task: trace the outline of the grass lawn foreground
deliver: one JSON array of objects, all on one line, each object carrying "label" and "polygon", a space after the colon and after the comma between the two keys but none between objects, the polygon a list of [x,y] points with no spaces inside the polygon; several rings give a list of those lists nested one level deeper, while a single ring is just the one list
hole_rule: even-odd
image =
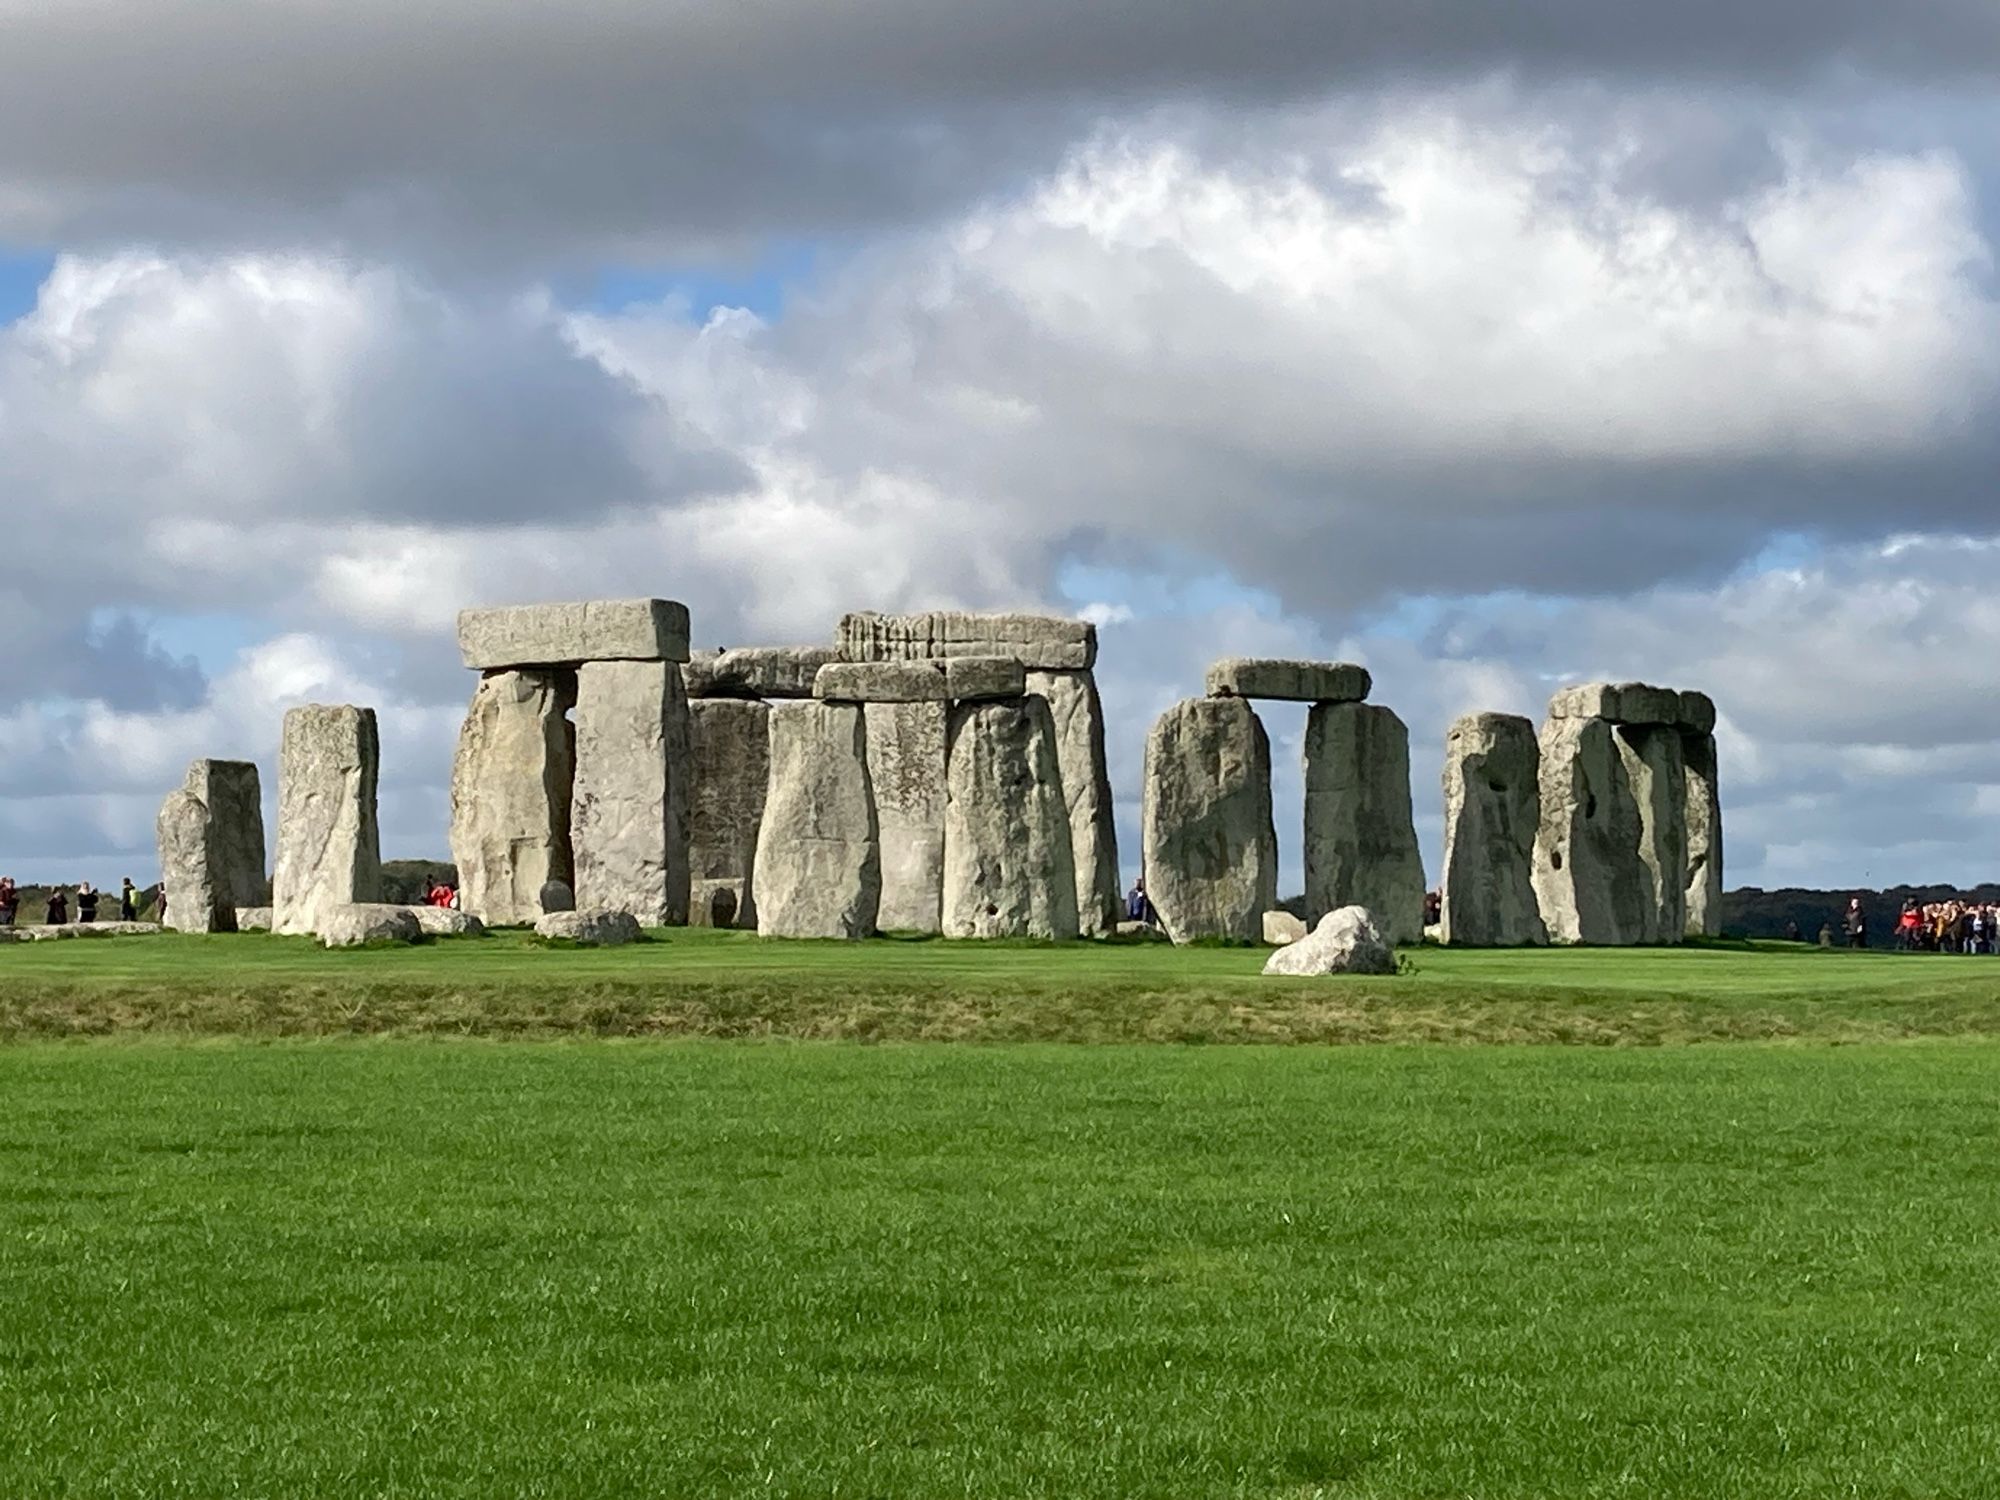
[{"label": "grass lawn foreground", "polygon": [[[2000,963],[1791,951],[1413,955],[1416,972],[1369,984],[1261,981],[1252,950],[791,945],[683,935],[615,954],[532,948],[515,938],[333,955],[284,939],[84,941],[0,950],[0,1495],[32,1496],[1821,1496],[1982,1496],[2000,1493],[2000,1052],[1991,1044]],[[1378,1041],[1401,1046],[1164,1046],[1179,1040]],[[873,1047],[779,1039],[871,1037]]]}]

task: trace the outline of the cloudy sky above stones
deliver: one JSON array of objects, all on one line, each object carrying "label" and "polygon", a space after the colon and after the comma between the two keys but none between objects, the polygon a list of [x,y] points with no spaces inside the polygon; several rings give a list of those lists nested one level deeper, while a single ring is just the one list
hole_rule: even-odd
[{"label": "cloudy sky above stones", "polygon": [[[842,609],[1038,604],[1097,617],[1129,879],[1144,726],[1227,651],[1362,658],[1413,730],[1417,808],[1436,862],[1438,745],[1451,716],[1478,707],[1537,713],[1558,680],[1610,674],[1709,687],[1722,706],[1732,885],[2000,877],[2000,26],[1991,0],[1625,2],[1022,0],[1000,7],[914,0],[349,4],[0,0],[0,608],[0,866],[22,878],[149,876],[153,812],[194,754],[272,756],[283,706],[338,697],[383,710],[386,852],[442,855],[450,747],[469,687],[449,637],[461,603],[650,592],[686,599],[706,644],[824,639]],[[1296,886],[1298,714],[1277,711],[1281,833]]]}]

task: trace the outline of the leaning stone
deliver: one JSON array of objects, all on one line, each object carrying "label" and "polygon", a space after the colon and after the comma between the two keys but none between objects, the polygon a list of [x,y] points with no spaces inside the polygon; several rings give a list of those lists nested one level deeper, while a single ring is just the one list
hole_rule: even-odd
[{"label": "leaning stone", "polygon": [[814,696],[820,700],[859,703],[946,702],[950,696],[945,666],[942,662],[906,661],[858,663],[837,661],[822,668],[815,678]]},{"label": "leaning stone", "polygon": [[1394,712],[1383,706],[1349,702],[1317,704],[1309,713],[1304,746],[1304,868],[1307,910],[1324,911],[1361,904],[1376,915],[1393,943],[1414,943],[1421,940],[1426,889],[1421,853],[1414,826],[1407,728]]},{"label": "leaning stone", "polygon": [[1445,841],[1438,940],[1450,944],[1477,946],[1541,945],[1548,942],[1533,883],[1534,847],[1539,821],[1539,751],[1533,722],[1521,716],[1479,712],[1457,719],[1447,734],[1444,769]]},{"label": "leaning stone", "polygon": [[1057,759],[1054,726],[1047,703],[1038,697],[961,705],[952,711],[948,734],[942,927],[947,938],[1031,937],[1069,941],[1079,935],[1070,826]]},{"label": "leaning stone", "polygon": [[650,661],[589,662],[578,668],[574,725],[576,752],[571,827],[576,905],[585,910],[630,912],[644,925],[686,925],[690,902],[689,843],[690,751],[689,709],[676,663]]},{"label": "leaning stone", "polygon": [[422,932],[434,936],[474,936],[482,934],[485,928],[478,918],[461,910],[426,904],[417,904],[408,907]]},{"label": "leaning stone", "polygon": [[718,697],[690,702],[690,800],[689,855],[691,890],[689,921],[696,926],[755,929],[754,871],[756,848],[764,811],[769,771],[769,707],[762,702]]},{"label": "leaning stone", "polygon": [[1263,941],[1268,945],[1281,946],[1295,943],[1308,935],[1308,929],[1303,920],[1290,912],[1281,908],[1263,913],[1262,924]]},{"label": "leaning stone", "polygon": [[458,873],[462,908],[492,925],[526,925],[542,913],[539,892],[550,881],[570,882],[573,873],[571,811],[575,758],[574,730],[567,716],[576,700],[576,676],[564,668],[490,671],[479,681],[462,727],[452,770],[450,845]]},{"label": "leaning stone", "polygon": [[238,908],[236,913],[237,931],[242,932],[269,932],[273,925],[273,912],[271,906]]},{"label": "leaning stone", "polygon": [[1054,725],[1057,757],[1070,824],[1080,932],[1085,936],[1097,936],[1113,930],[1123,912],[1114,807],[1107,766],[1104,717],[1093,673],[1080,671],[1037,671],[1027,674],[1027,692],[1047,702]]},{"label": "leaning stone", "polygon": [[876,926],[883,931],[940,932],[945,858],[947,705],[943,703],[868,703],[864,708],[868,768],[880,838],[881,890]]},{"label": "leaning stone", "polygon": [[1342,662],[1231,657],[1219,660],[1208,669],[1205,686],[1209,697],[1235,697],[1312,702],[1357,702],[1367,698],[1373,683],[1366,667]]},{"label": "leaning stone", "polygon": [[374,709],[351,706],[308,705],[289,710],[284,719],[279,774],[278,848],[273,887],[274,930],[283,933],[316,932],[322,908],[378,901],[382,887],[377,811],[379,740]]},{"label": "leaning stone", "polygon": [[790,646],[737,648],[693,652],[683,670],[685,689],[690,700],[713,698],[760,699],[811,698],[818,669],[839,659],[835,648]]},{"label": "leaning stone", "polygon": [[1142,820],[1144,873],[1149,894],[1169,935],[1179,944],[1203,937],[1260,939],[1262,913],[1276,906],[1276,838],[1272,818],[1270,750],[1267,734],[1248,700],[1198,698],[1171,707],[1151,728],[1146,749]]},{"label": "leaning stone", "polygon": [[458,615],[457,632],[464,666],[478,670],[575,665],[588,661],[626,660],[684,662],[688,657],[689,622],[686,606],[670,600],[639,599],[466,609]]},{"label": "leaning stone", "polygon": [[1372,913],[1357,905],[1328,912],[1308,935],[1271,954],[1263,971],[1267,975],[1308,976],[1344,974],[1391,975],[1397,971],[1395,953]]},{"label": "leaning stone", "polygon": [[315,934],[325,948],[356,946],[371,942],[414,942],[423,934],[418,919],[408,906],[372,903],[332,903],[318,907]]},{"label": "leaning stone", "polygon": [[1638,941],[1649,944],[1676,944],[1683,940],[1687,924],[1686,895],[1689,882],[1687,846],[1689,781],[1679,731],[1669,724],[1648,723],[1619,726],[1617,739],[1640,815],[1639,855],[1646,898]]},{"label": "leaning stone", "polygon": [[869,776],[862,709],[856,704],[788,701],[770,707],[770,778],[755,862],[758,930],[763,936],[861,939],[876,929],[881,887],[879,834]]},{"label": "leaning stone", "polygon": [[1688,881],[1686,891],[1686,935],[1697,937],[1718,937],[1722,930],[1723,862],[1723,833],[1717,769],[1717,746],[1713,733],[1682,732],[1682,752],[1687,774],[1686,812]]},{"label": "leaning stone", "polygon": [[1533,875],[1539,909],[1552,943],[1618,946],[1644,942],[1652,900],[1640,854],[1642,816],[1613,723],[1599,718],[1553,717],[1544,724],[1539,737],[1539,819]]},{"label": "leaning stone", "polygon": [[960,702],[1019,698],[1027,691],[1027,672],[1021,662],[1013,658],[960,656],[947,659],[945,663],[948,696],[951,701]]},{"label": "leaning stone", "polygon": [[956,611],[938,611],[908,615],[850,614],[841,619],[837,637],[842,659],[853,662],[936,659],[962,656],[1011,657],[1032,670],[1088,669],[1095,665],[1097,643],[1095,626],[1085,621],[1023,614],[985,614]]},{"label": "leaning stone", "polygon": [[640,940],[642,933],[641,923],[631,914],[621,911],[559,911],[546,914],[535,922],[534,931],[539,938],[572,942],[581,947],[605,947],[626,945]]}]

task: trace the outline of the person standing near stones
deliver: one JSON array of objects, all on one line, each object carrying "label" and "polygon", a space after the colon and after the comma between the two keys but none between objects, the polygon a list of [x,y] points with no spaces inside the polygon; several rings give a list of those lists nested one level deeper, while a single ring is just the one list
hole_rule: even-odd
[{"label": "person standing near stones", "polygon": [[49,925],[66,925],[69,918],[67,896],[60,887],[52,889],[48,898],[45,915],[45,923]]},{"label": "person standing near stones", "polygon": [[126,923],[137,921],[137,908],[138,892],[130,877],[125,877],[122,882],[119,903],[119,921]]},{"label": "person standing near stones", "polygon": [[1867,927],[1866,914],[1861,899],[1858,895],[1850,899],[1844,922],[1847,945],[1851,948],[1867,948]]},{"label": "person standing near stones", "polygon": [[18,908],[18,891],[13,877],[0,877],[0,927],[11,927],[15,925]]},{"label": "person standing near stones", "polygon": [[1127,912],[1128,920],[1154,925],[1158,924],[1157,914],[1146,891],[1143,877],[1139,877],[1127,897]]},{"label": "person standing near stones", "polygon": [[86,880],[79,883],[76,894],[77,916],[78,921],[85,924],[94,924],[97,918],[99,894],[91,882]]}]

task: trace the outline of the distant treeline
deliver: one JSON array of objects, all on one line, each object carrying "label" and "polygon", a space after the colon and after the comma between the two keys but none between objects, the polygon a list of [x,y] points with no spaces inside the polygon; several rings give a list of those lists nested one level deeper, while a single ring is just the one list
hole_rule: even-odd
[{"label": "distant treeline", "polygon": [[1725,893],[1723,909],[1726,936],[1777,938],[1787,936],[1788,926],[1794,923],[1801,937],[1812,942],[1823,925],[1831,925],[1838,934],[1848,901],[1859,894],[1871,921],[1871,931],[1886,933],[1907,900],[1922,904],[1955,900],[1985,904],[2000,902],[2000,886],[1990,883],[1967,888],[1946,885],[1894,887],[1878,891],[1854,889],[1824,890],[1789,888],[1767,891],[1753,886]]}]

